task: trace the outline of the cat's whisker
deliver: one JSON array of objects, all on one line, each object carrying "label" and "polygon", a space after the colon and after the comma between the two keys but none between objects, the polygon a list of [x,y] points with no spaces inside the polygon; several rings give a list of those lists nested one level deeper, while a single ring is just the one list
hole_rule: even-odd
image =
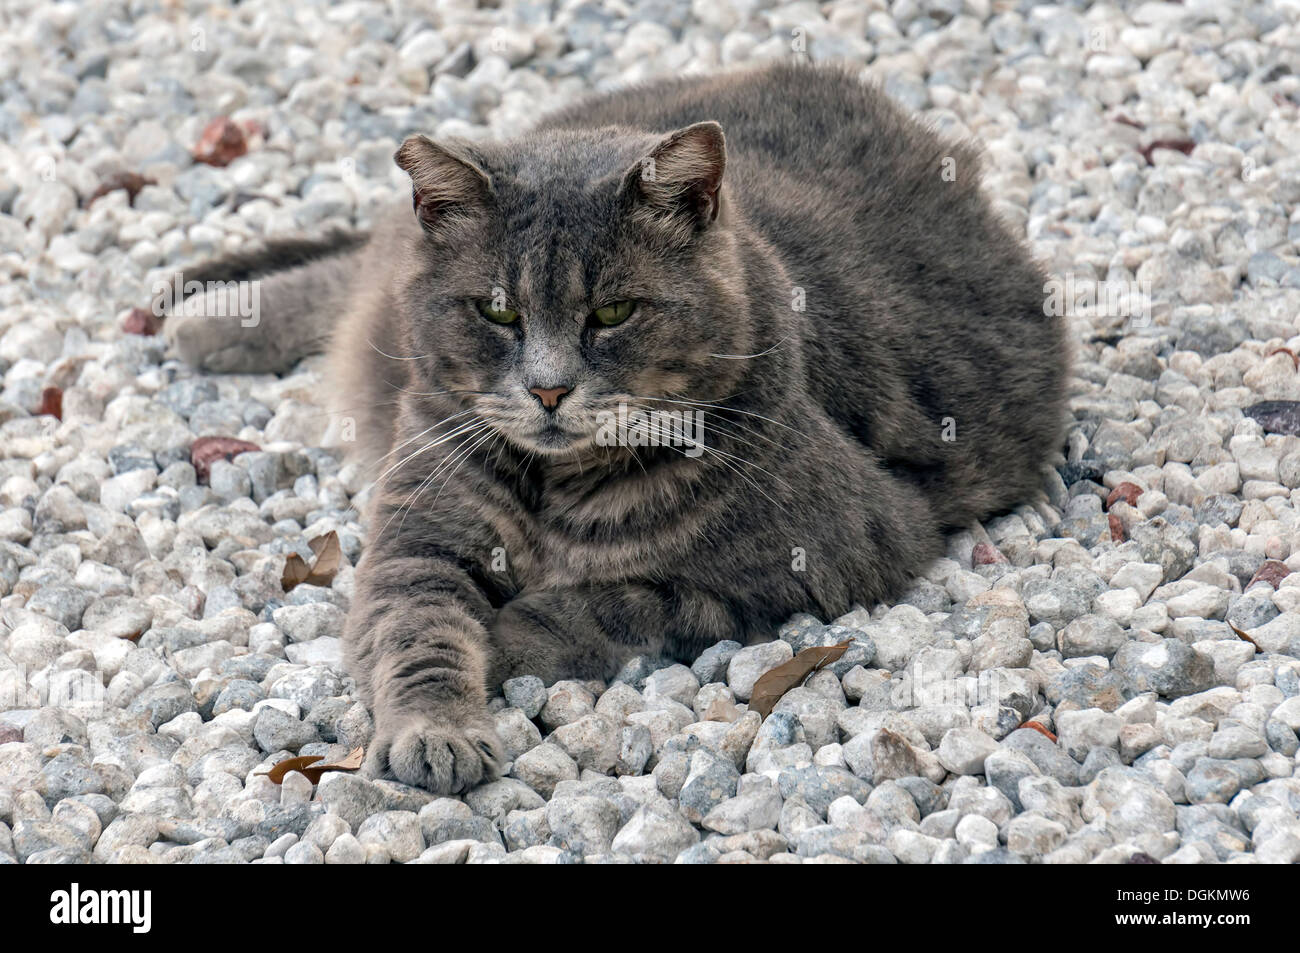
[{"label": "cat's whisker", "polygon": [[751,467],[755,469],[789,489],[793,489],[789,483],[758,464],[744,457],[728,453],[701,443],[696,445],[708,453],[712,453]]},{"label": "cat's whisker", "polygon": [[447,457],[441,461],[422,479],[389,519],[389,523],[399,513],[403,514],[402,521],[399,525],[399,532],[404,526],[405,520],[422,491],[455,459],[464,452],[469,441],[479,437],[483,430],[490,430],[490,425],[485,424],[465,435],[462,444],[458,447]]},{"label": "cat's whisker", "polygon": [[751,477],[712,448],[703,447],[704,455],[715,460],[739,477],[758,492],[771,503],[787,513],[786,507],[769,494]]},{"label": "cat's whisker", "polygon": [[[724,458],[717,455],[719,451],[701,444],[696,444],[696,446],[703,450],[705,455],[712,455],[714,459],[728,470],[733,473],[779,509],[788,513],[788,508],[770,495],[755,481],[737,467]],[[689,452],[668,442],[665,446],[680,453],[684,456],[689,457]]]},{"label": "cat's whisker", "polygon": [[774,352],[790,339],[787,337],[782,339],[775,344],[763,351],[754,354],[744,355],[739,355],[717,354],[711,353],[707,355],[709,357],[728,360],[747,360],[765,356]]},{"label": "cat's whisker", "polygon": [[428,427],[412,436],[408,437],[397,444],[389,452],[378,458],[375,462],[378,463],[393,455],[403,447],[408,445],[423,436],[453,420],[471,413],[471,411],[462,411],[434,423]]},{"label": "cat's whisker", "polygon": [[[715,420],[705,425],[706,429],[710,429],[730,437],[744,446],[750,442],[728,427],[739,427],[743,430],[783,451],[789,451],[789,447],[771,439],[739,422],[723,419]],[[784,483],[777,477],[757,464],[741,456],[728,454],[730,458],[746,464],[759,470],[770,477]],[[656,421],[650,408],[637,406],[636,409],[649,415],[647,421],[650,426],[662,428],[663,424]],[[707,447],[701,442],[693,445],[719,453],[725,453],[717,448]],[[676,435],[661,430],[660,436],[666,435],[671,438]]]},{"label": "cat's whisker", "polygon": [[784,428],[804,436],[801,432],[778,420],[753,412],[743,410],[712,402],[685,399],[681,398],[658,397],[638,395],[628,395],[637,400],[649,400],[680,404],[684,406],[703,407],[717,411],[734,413],[756,418]]},{"label": "cat's whisker", "polygon": [[[346,407],[333,407],[305,415],[308,419],[315,419],[321,417],[331,417],[374,410],[402,403],[402,396]],[[396,385],[393,381],[385,382],[401,395],[417,397],[472,395],[480,395],[490,392],[452,390],[432,391],[425,392],[409,391]]]},{"label": "cat's whisker", "polygon": [[464,389],[450,389],[420,392],[399,387],[398,390],[406,396],[419,397],[444,396],[461,396],[465,395],[476,396],[492,395],[494,392]]},{"label": "cat's whisker", "polygon": [[745,435],[750,434],[770,444],[775,448],[787,453],[793,452],[789,446],[773,440],[742,427],[744,434],[737,432],[727,425],[738,426],[734,421],[721,422],[715,421],[707,425],[709,430],[730,438],[740,447],[753,447],[752,441]]},{"label": "cat's whisker", "polygon": [[381,349],[368,337],[365,342],[377,353],[384,357],[392,360],[407,361],[416,361],[426,359],[433,355],[401,356],[393,355],[386,352]]},{"label": "cat's whisker", "polygon": [[742,422],[728,419],[715,414],[713,419],[703,425],[706,429],[721,432],[744,444],[748,445],[752,442],[734,430],[728,430],[726,425],[739,428],[746,434],[763,441],[780,450],[789,452],[791,448],[787,445],[771,438],[751,427],[747,426]]},{"label": "cat's whisker", "polygon": [[430,505],[434,505],[465,461],[471,457],[476,449],[489,439],[501,436],[497,431],[491,430],[475,442],[461,455],[460,460],[443,481]]},{"label": "cat's whisker", "polygon": [[384,481],[389,475],[398,470],[409,461],[435,447],[439,446],[451,439],[467,432],[476,430],[490,425],[479,417],[472,421],[459,426],[451,432],[443,435],[434,440],[428,442],[420,448],[386,470],[376,479],[377,483]]},{"label": "cat's whisker", "polygon": [[387,453],[380,457],[375,462],[375,466],[384,462],[384,461],[421,437],[457,418],[473,413],[470,409],[450,416],[434,424],[418,434],[403,441]]},{"label": "cat's whisker", "polygon": [[[385,524],[384,529],[386,530],[396,516],[408,508],[428,481],[436,476],[445,460],[434,467],[431,473],[427,475],[417,484],[416,488],[393,513]],[[463,439],[467,440],[477,435],[487,428],[487,424],[476,425],[476,426],[462,435]],[[399,528],[404,525],[405,515],[403,521]]]},{"label": "cat's whisker", "polygon": [[[772,473],[763,467],[744,457],[728,453],[715,447],[708,446],[702,442],[690,444],[715,459],[734,472],[762,494],[775,505],[784,509],[782,505],[765,492],[756,482],[732,463],[746,465],[760,472],[788,489],[793,489],[788,482]],[[675,440],[681,436],[664,430],[662,425],[649,418],[650,434],[659,440],[659,445],[682,452],[686,457],[691,455],[676,445]]]}]

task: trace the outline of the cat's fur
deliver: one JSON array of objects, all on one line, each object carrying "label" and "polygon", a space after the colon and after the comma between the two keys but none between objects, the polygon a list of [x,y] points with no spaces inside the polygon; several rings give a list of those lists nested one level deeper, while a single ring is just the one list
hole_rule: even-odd
[{"label": "cat's fur", "polygon": [[[333,327],[331,384],[371,456],[389,452],[368,518],[370,536],[345,634],[350,669],[377,719],[368,767],[438,791],[460,791],[495,774],[502,755],[485,707],[487,690],[513,674],[606,679],[631,655],[664,653],[686,661],[717,640],[764,641],[795,611],[830,618],[898,591],[942,548],[942,533],[1026,500],[1040,484],[1040,467],[1059,442],[1066,353],[1061,321],[1044,315],[1044,277],[1019,241],[990,213],[973,148],[939,138],[845,69],[784,64],[641,86],[575,104],[510,142],[405,143],[396,160],[412,175],[416,201],[384,218],[362,248],[344,244],[263,281],[264,326],[251,330],[190,318],[169,331],[182,353],[201,365],[219,353],[218,368],[281,370],[311,346],[274,344],[313,341]],[[593,447],[594,414],[620,404],[706,412],[703,457],[672,447]],[[592,309],[624,298],[641,302],[631,318],[614,329],[583,326]],[[493,324],[467,302],[501,295],[522,317],[513,327]],[[571,386],[552,415],[527,389]],[[552,419],[575,435],[570,442],[544,429]]]}]

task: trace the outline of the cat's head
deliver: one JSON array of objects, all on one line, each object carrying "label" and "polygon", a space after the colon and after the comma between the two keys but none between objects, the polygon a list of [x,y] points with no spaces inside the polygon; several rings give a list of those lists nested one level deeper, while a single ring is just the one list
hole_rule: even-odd
[{"label": "cat's head", "polygon": [[684,410],[728,396],[740,363],[716,356],[746,353],[752,341],[742,262],[724,178],[726,151],[722,128],[703,121],[660,137],[615,127],[596,130],[547,130],[505,143],[435,142],[421,136],[407,138],[394,158],[413,181],[413,212],[421,227],[401,294],[417,387],[448,392],[518,447],[546,454],[568,454],[592,449],[604,415],[626,409]]}]

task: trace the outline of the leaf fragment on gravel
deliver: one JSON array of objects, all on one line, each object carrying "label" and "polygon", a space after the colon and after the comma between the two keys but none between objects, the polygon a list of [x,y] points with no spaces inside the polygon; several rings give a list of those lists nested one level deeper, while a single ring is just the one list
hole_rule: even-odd
[{"label": "leaf fragment on gravel", "polygon": [[280,784],[289,772],[296,771],[306,776],[314,784],[319,783],[321,776],[328,771],[339,771],[350,772],[358,770],[362,765],[364,757],[364,748],[356,747],[351,750],[347,756],[340,761],[332,763],[318,763],[323,760],[322,756],[301,756],[286,759],[274,765],[267,771],[256,773],[269,777],[273,783]]},{"label": "leaf fragment on gravel", "polygon": [[116,190],[124,190],[127,194],[128,205],[133,206],[134,199],[145,186],[157,184],[155,180],[133,172],[123,171],[107,175],[85,203],[87,208],[91,207],[96,200]]},{"label": "leaf fragment on gravel", "polygon": [[854,641],[850,639],[838,644],[829,646],[815,646],[802,650],[791,659],[764,673],[755,683],[749,703],[749,710],[758,712],[765,719],[774,706],[786,692],[802,683],[808,676],[840,658]]},{"label": "leaf fragment on gravel", "polygon": [[1149,165],[1154,165],[1153,154],[1155,150],[1160,149],[1182,152],[1181,153],[1189,156],[1197,144],[1192,139],[1158,139],[1139,149],[1139,153],[1144,157]]},{"label": "leaf fragment on gravel", "polygon": [[1057,743],[1057,736],[1040,723],[1032,721],[1025,721],[1015,730],[1028,729],[1036,730],[1047,738],[1053,743]]},{"label": "leaf fragment on gravel", "polygon": [[1238,638],[1247,642],[1254,646],[1257,652],[1263,651],[1257,641],[1248,634],[1231,623],[1228,623],[1230,628],[1238,637]]},{"label": "leaf fragment on gravel", "polygon": [[1268,357],[1279,354],[1284,354],[1292,360],[1293,365],[1296,370],[1300,371],[1300,357],[1291,349],[1284,347],[1276,347],[1266,352],[1265,356]]},{"label": "leaf fragment on gravel", "polygon": [[315,557],[311,567],[297,554],[292,552],[286,559],[281,581],[282,588],[286,594],[299,584],[305,583],[322,586],[329,586],[340,567],[342,557],[340,544],[335,530],[309,540],[309,545]]},{"label": "leaf fragment on gravel", "polygon": [[197,477],[200,482],[206,482],[210,476],[211,465],[219,459],[231,460],[240,453],[260,451],[260,447],[253,443],[231,437],[208,436],[197,438],[191,446],[191,461],[195,468]]}]

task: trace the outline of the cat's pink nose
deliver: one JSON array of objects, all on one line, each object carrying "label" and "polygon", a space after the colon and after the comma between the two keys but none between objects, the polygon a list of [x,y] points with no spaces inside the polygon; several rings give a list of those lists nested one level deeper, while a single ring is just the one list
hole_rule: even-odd
[{"label": "cat's pink nose", "polygon": [[546,388],[536,387],[530,388],[530,393],[538,397],[543,407],[549,410],[553,410],[557,407],[561,397],[570,392],[570,388],[562,386],[551,388]]}]

